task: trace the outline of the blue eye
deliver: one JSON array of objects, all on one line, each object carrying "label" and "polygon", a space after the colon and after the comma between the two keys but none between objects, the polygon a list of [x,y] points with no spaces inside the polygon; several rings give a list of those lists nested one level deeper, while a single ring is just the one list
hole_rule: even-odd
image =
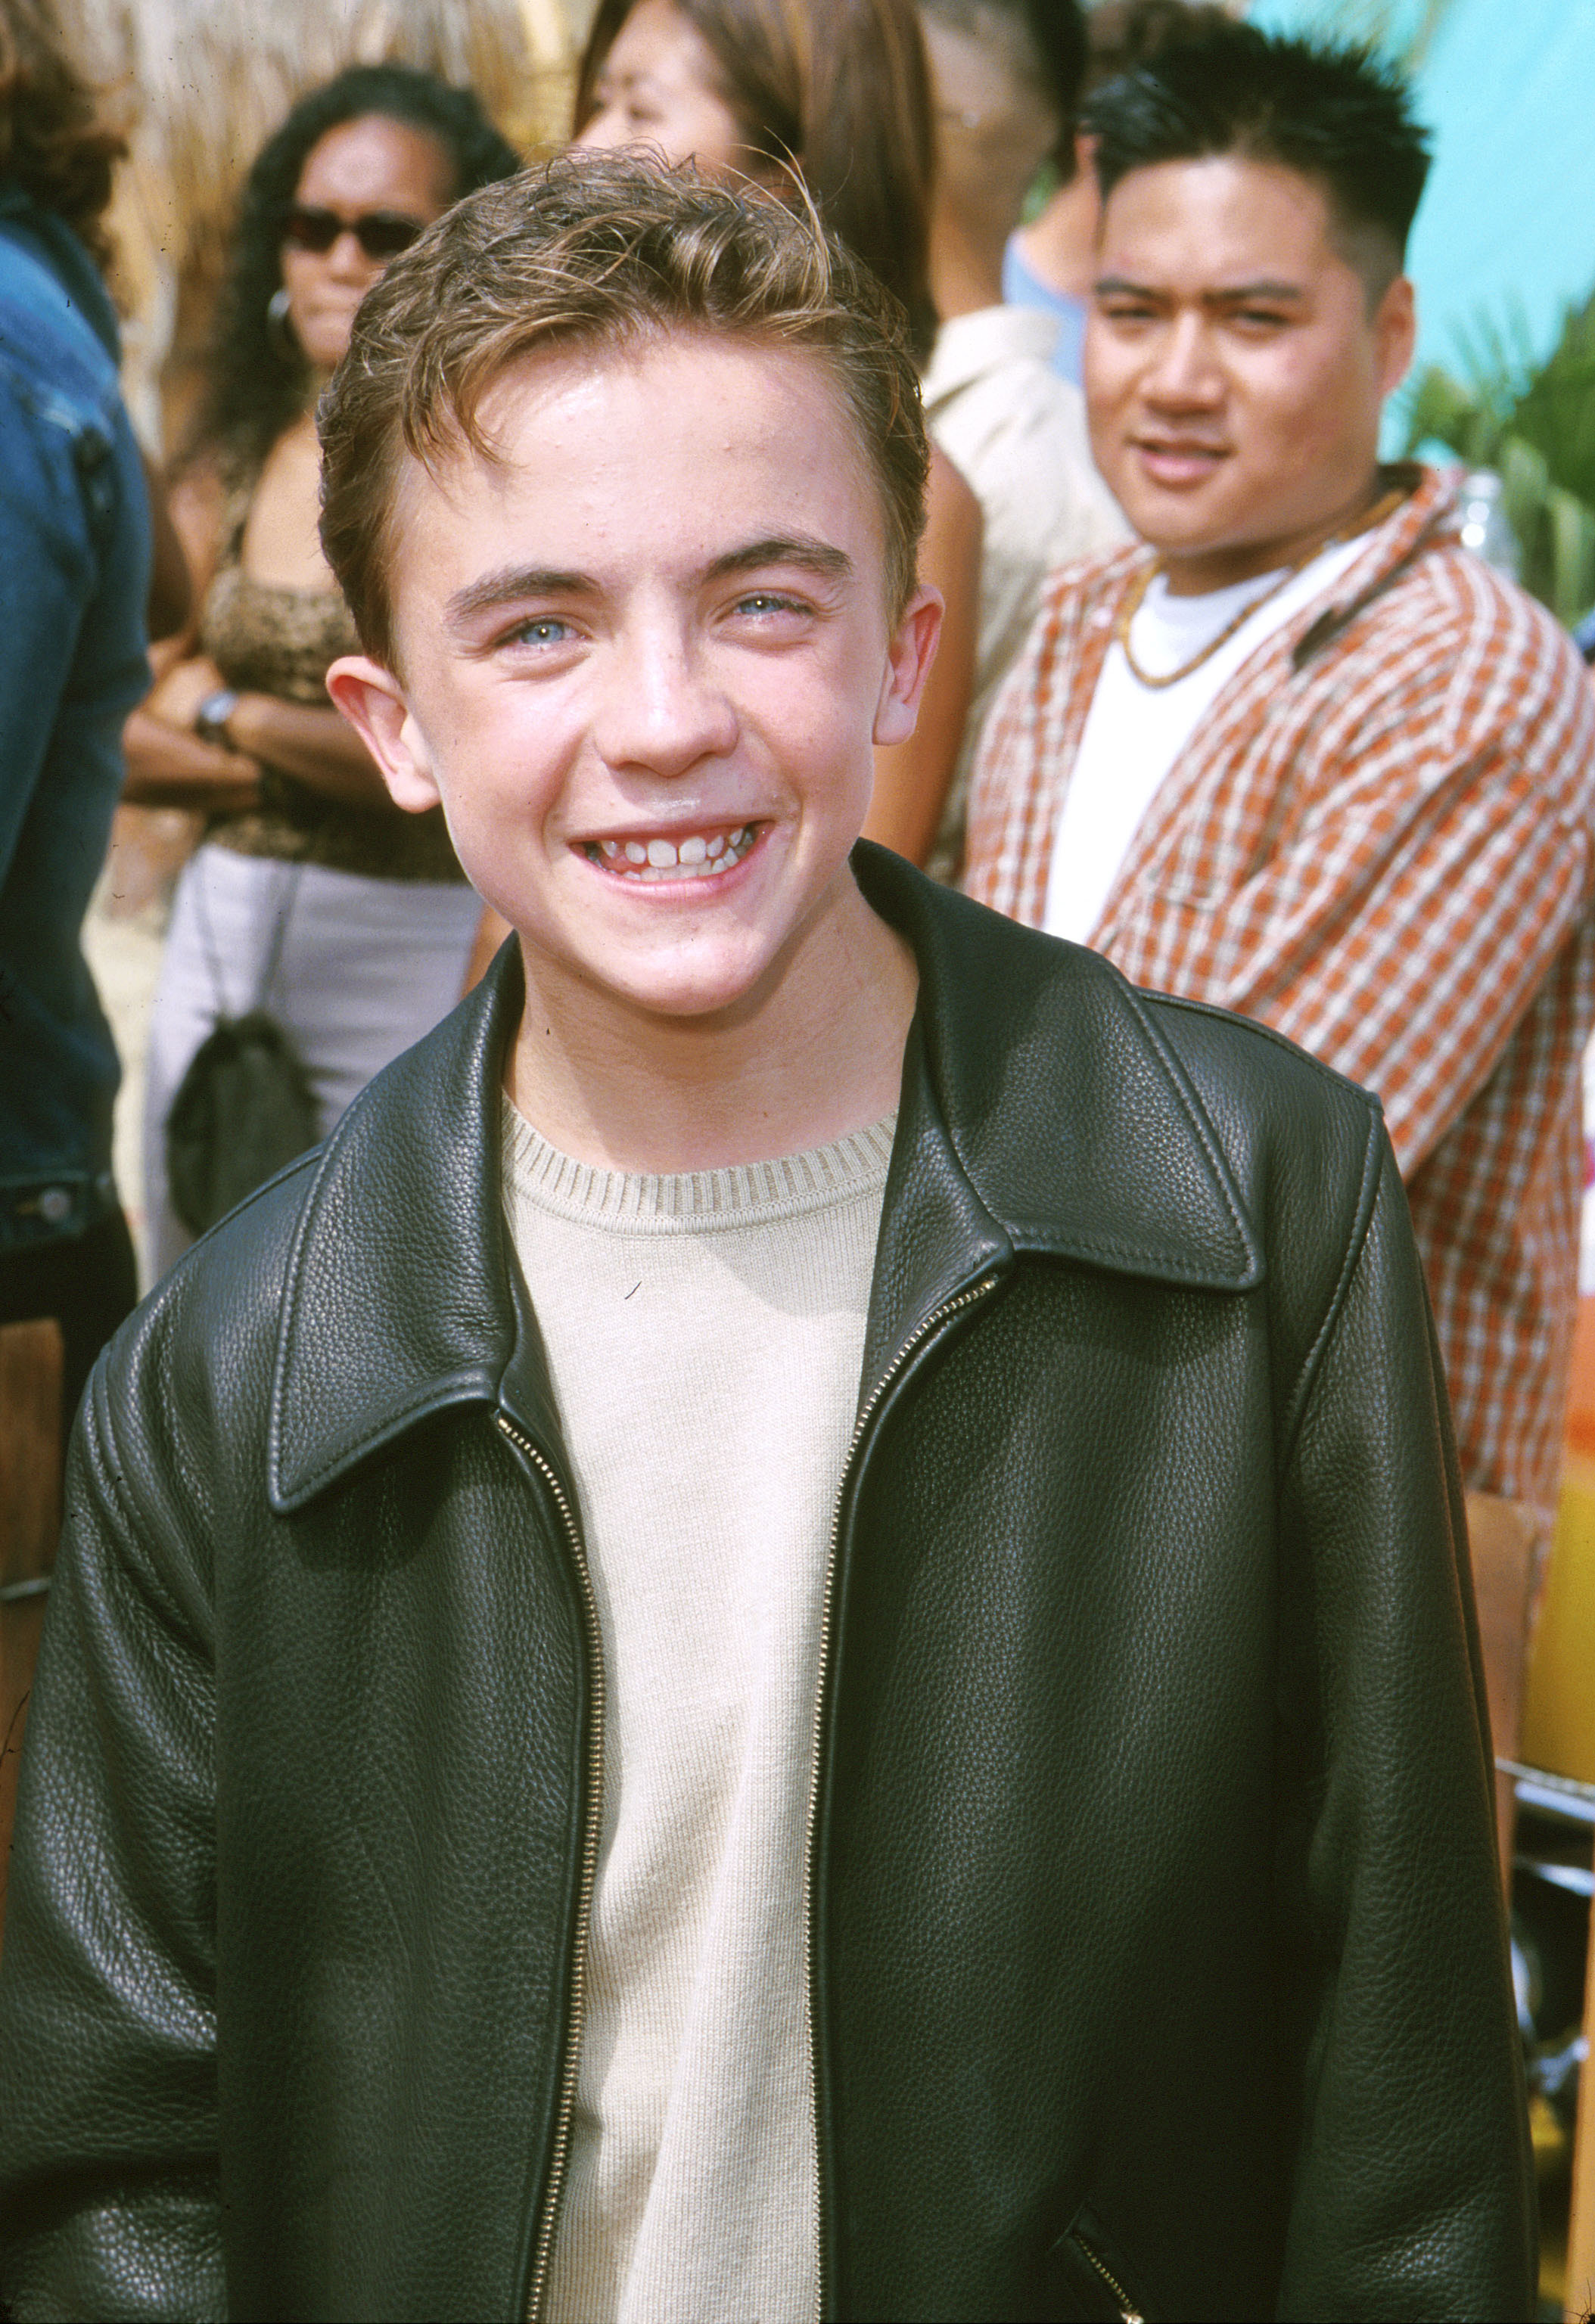
[{"label": "blue eye", "polygon": [[538,645],[561,642],[568,632],[568,625],[558,617],[533,617],[519,625],[510,633],[509,642]]}]

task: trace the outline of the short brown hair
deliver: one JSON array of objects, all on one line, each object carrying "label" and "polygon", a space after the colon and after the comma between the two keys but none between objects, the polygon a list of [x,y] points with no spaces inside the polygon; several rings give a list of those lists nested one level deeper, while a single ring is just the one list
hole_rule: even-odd
[{"label": "short brown hair", "polygon": [[577,151],[465,198],[393,262],[359,309],[349,350],[323,396],[318,417],[323,456],[321,539],[367,652],[394,669],[388,527],[402,451],[430,466],[462,442],[492,457],[475,416],[484,391],[515,360],[543,348],[600,352],[681,330],[813,352],[829,365],[881,495],[888,598],[895,620],[913,592],[929,457],[904,310],[816,217],[752,189],[738,192],[702,178],[691,165],[668,170],[625,154]]},{"label": "short brown hair", "polygon": [[[937,322],[929,286],[929,226],[935,161],[934,113],[927,59],[915,0],[677,0],[678,8],[708,48],[721,78],[721,93],[751,149],[766,160],[796,166],[827,229],[840,236],[908,309],[915,354],[922,365],[929,356]],[[638,0],[599,0],[578,70],[574,127],[578,135],[595,108],[597,83],[610,51]]]}]

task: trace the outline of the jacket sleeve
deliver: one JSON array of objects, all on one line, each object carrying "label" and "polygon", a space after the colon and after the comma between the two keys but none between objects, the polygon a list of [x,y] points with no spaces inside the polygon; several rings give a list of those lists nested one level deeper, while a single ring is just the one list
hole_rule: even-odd
[{"label": "jacket sleeve", "polygon": [[44,1633],[23,1753],[0,1989],[0,2297],[16,2318],[217,2319],[226,2313],[220,2231],[215,1982],[214,1724],[209,1614],[199,1584],[170,1537],[132,1508],[109,1427],[106,1359],[100,1360],[71,1452],[66,1523]]},{"label": "jacket sleeve", "polygon": [[1489,1731],[1459,1480],[1436,1351],[1403,1193],[1388,1141],[1375,1125],[1360,1213],[1331,1311],[1293,1396],[1282,1480],[1278,1914],[1296,2087],[1285,2096],[1296,2144],[1279,2312],[1286,2317],[1530,2317],[1535,2312],[1533,2169],[1494,1835]]},{"label": "jacket sleeve", "polygon": [[36,394],[0,351],[0,884],[5,883],[40,777],[72,670],[82,619],[98,580],[95,551],[73,457],[73,438],[65,416],[46,415]]}]

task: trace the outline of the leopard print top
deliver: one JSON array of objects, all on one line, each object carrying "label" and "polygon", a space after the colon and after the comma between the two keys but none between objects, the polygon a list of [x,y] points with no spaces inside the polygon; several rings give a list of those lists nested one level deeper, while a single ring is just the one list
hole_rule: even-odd
[{"label": "leopard print top", "polygon": [[[242,536],[256,480],[254,476],[233,486],[224,510],[222,552],[202,610],[198,640],[228,686],[309,706],[327,706],[324,675],[334,658],[359,650],[354,626],[340,593],[298,590],[259,583],[242,570]],[[206,838],[240,853],[309,863],[371,877],[410,881],[463,881],[440,809],[417,816],[388,806],[360,807],[319,793],[282,769],[265,767],[261,804],[246,811],[212,819]]]}]

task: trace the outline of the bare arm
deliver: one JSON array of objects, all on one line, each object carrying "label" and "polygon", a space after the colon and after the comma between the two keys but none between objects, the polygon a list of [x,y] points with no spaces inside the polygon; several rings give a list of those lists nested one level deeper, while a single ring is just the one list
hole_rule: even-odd
[{"label": "bare arm", "polygon": [[193,615],[194,592],[185,548],[171,513],[165,484],[146,453],[142,456],[151,521],[152,554],[150,585],[146,606],[146,626],[151,640],[163,640],[183,632]]},{"label": "bare arm", "polygon": [[982,528],[979,503],[961,474],[938,448],[933,447],[928,498],[929,516],[920,557],[920,578],[940,589],[946,604],[940,641],[921,704],[916,733],[908,742],[875,750],[875,788],[863,835],[922,865],[929,857],[963,739],[975,669]]},{"label": "bare arm", "polygon": [[230,814],[244,811],[258,802],[261,770],[256,761],[207,741],[142,706],[132,713],[123,731],[126,771],[123,794],[125,803],[143,807],[180,807],[205,814]]},{"label": "bare arm", "polygon": [[378,769],[358,736],[336,709],[294,704],[265,694],[244,693],[227,724],[227,734],[242,752],[281,769],[318,793],[350,805],[395,812]]},{"label": "bare arm", "polygon": [[[238,812],[255,803],[261,771],[255,763],[192,733],[189,714],[179,718],[161,705],[167,686],[193,661],[200,607],[215,569],[225,501],[216,471],[201,464],[184,472],[167,492],[154,475],[150,478],[152,512],[162,511],[185,567],[187,595],[181,621],[151,652],[156,684],[144,704],[132,713],[124,728],[124,801],[143,807],[176,807],[204,814]],[[152,578],[152,600],[160,585]]]}]

